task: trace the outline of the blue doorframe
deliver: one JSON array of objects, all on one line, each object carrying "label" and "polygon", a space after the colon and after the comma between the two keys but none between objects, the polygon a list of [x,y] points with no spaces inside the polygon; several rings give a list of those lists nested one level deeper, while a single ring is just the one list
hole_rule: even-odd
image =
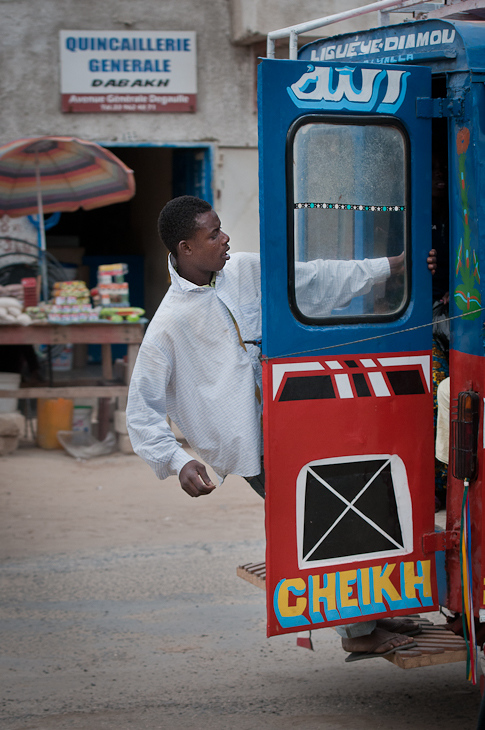
[{"label": "blue doorframe", "polygon": [[214,145],[206,143],[171,143],[133,142],[128,140],[117,142],[98,142],[101,146],[110,148],[123,147],[131,148],[152,147],[165,147],[173,150],[173,197],[184,194],[189,194],[202,198],[212,205],[214,199],[213,184],[214,158],[215,152]]}]

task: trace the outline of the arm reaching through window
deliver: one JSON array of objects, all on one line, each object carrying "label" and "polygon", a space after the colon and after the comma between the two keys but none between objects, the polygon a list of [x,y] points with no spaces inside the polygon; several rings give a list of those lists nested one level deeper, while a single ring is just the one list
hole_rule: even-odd
[{"label": "arm reaching through window", "polygon": [[[328,260],[318,259],[310,262],[295,262],[295,287],[297,303],[302,314],[311,317],[329,317],[334,309],[345,307],[356,297],[369,293],[376,284],[385,283],[388,279],[403,276],[405,272],[404,252],[398,256],[358,260]],[[436,268],[436,253],[433,249],[429,254],[427,260],[428,268],[433,275]]]}]

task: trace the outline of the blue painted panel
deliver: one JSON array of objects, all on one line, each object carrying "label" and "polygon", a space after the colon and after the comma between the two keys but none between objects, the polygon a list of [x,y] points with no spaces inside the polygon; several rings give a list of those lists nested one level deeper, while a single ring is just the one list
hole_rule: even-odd
[{"label": "blue painted panel", "polygon": [[[416,118],[416,97],[429,97],[431,93],[431,71],[427,68],[394,66],[388,65],[379,73],[371,64],[353,64],[343,68],[342,64],[264,59],[260,65],[258,86],[260,171],[260,210],[263,304],[263,354],[268,357],[282,357],[314,351],[332,353],[393,352],[431,349],[431,327],[407,333],[402,331],[430,322],[431,317],[431,278],[426,265],[426,257],[431,245],[431,121]],[[365,120],[379,115],[400,121],[409,140],[410,183],[409,188],[409,219],[412,252],[410,294],[408,304],[397,320],[366,323],[354,323],[324,326],[314,326],[298,321],[292,312],[289,301],[287,169],[286,154],[288,131],[296,120],[308,114],[348,116]],[[372,69],[376,74],[371,97],[361,102],[359,95],[363,69]],[[350,82],[351,92],[345,93],[345,88],[336,103],[330,97],[338,97],[341,70],[347,77],[355,73]],[[330,69],[330,83],[323,95],[318,93],[320,69]],[[387,94],[389,71],[402,72],[393,76],[400,84],[397,94]],[[365,337],[373,337],[367,342],[361,342]]]},{"label": "blue painted panel", "polygon": [[483,164],[483,152],[485,141],[485,93],[483,83],[468,83],[463,117],[451,121],[449,165],[450,195],[450,235],[451,243],[450,266],[450,316],[461,317],[451,322],[451,345],[454,350],[483,357],[483,312],[481,308],[485,299],[485,283],[480,274],[480,263],[482,268],[485,242],[485,200],[482,192],[485,184],[485,168]]}]

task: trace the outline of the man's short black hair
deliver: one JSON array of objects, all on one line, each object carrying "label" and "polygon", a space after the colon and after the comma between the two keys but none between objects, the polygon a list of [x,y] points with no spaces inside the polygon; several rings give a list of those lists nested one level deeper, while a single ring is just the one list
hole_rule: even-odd
[{"label": "man's short black hair", "polygon": [[208,202],[194,196],[184,195],[173,199],[166,204],[159,215],[158,222],[158,231],[161,239],[164,244],[173,255],[177,258],[177,247],[179,242],[191,238],[196,232],[198,227],[196,218],[200,215],[212,210],[212,206]]}]

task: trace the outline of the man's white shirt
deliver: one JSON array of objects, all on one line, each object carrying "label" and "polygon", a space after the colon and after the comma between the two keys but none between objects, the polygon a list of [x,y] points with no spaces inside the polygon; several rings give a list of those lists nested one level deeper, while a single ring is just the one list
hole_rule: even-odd
[{"label": "man's white shirt", "polygon": [[[177,473],[193,458],[177,441],[167,422],[167,415],[177,425],[191,447],[221,478],[231,473],[249,477],[259,474],[261,461],[261,405],[256,396],[257,388],[262,392],[259,348],[251,344],[242,347],[233,319],[237,322],[243,341],[261,341],[261,291],[259,254],[235,253],[216,276],[214,287],[200,287],[180,277],[168,258],[172,284],[149,325],[139,352],[130,385],[127,412],[128,431],[134,451],[149,465],[160,480]],[[320,261],[296,264],[296,278],[299,306],[318,316],[328,316],[333,309],[347,305],[354,296],[368,292],[374,284],[385,281],[390,273],[388,258],[357,261]]]}]

